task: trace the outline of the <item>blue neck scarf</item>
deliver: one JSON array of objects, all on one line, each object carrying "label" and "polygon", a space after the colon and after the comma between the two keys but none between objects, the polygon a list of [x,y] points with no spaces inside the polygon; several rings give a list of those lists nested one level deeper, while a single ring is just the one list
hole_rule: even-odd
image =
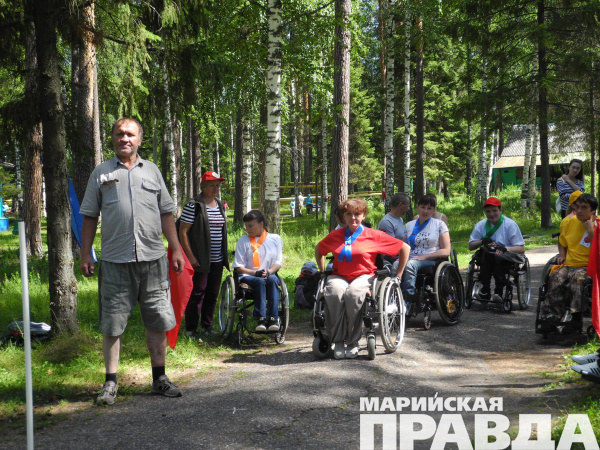
[{"label": "blue neck scarf", "polygon": [[417,221],[414,228],[413,228],[411,236],[407,239],[407,243],[410,245],[411,249],[414,249],[415,245],[415,239],[416,237],[427,225],[430,222],[431,218],[430,218],[423,223],[419,225],[419,219],[417,219]]},{"label": "blue neck scarf", "polygon": [[358,236],[364,231],[364,226],[363,228],[362,223],[355,231],[351,236],[350,233],[349,227],[346,227],[345,234],[345,245],[343,250],[339,253],[338,257],[338,261],[343,262],[345,258],[347,262],[352,261],[352,257],[351,246]]}]

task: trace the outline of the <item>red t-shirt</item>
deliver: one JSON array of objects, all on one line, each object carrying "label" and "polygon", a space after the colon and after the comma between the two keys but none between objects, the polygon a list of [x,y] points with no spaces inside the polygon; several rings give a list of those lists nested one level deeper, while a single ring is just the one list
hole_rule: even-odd
[{"label": "red t-shirt", "polygon": [[345,236],[346,228],[337,229],[331,232],[318,244],[319,252],[323,255],[330,253],[334,254],[333,267],[333,274],[341,276],[351,282],[360,275],[369,274],[373,274],[377,269],[375,263],[376,258],[378,254],[384,254],[392,256],[397,256],[404,242],[397,239],[381,231],[365,227],[363,231],[359,236],[352,244],[351,248],[352,254],[352,261],[338,261],[338,255],[343,250],[345,243]]}]

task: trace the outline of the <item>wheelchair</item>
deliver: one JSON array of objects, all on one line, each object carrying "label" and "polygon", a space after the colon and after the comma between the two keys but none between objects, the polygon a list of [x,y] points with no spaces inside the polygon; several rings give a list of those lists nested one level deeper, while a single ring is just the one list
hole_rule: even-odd
[{"label": "wheelchair", "polygon": [[[592,280],[588,275],[583,284],[583,296],[580,314],[572,320],[567,322],[563,322],[559,320],[545,319],[541,319],[541,308],[543,303],[546,299],[549,289],[549,280],[551,269],[557,263],[558,254],[548,260],[542,271],[542,282],[539,289],[538,303],[536,313],[535,330],[536,334],[541,334],[544,339],[548,338],[550,334],[557,334],[561,335],[574,334],[582,334],[583,330],[583,318],[591,316],[592,288]],[[591,324],[586,330],[588,337],[592,338],[596,335],[594,329]],[[565,305],[565,312],[567,309],[567,305]]]},{"label": "wheelchair", "polygon": [[[393,276],[390,271],[391,265],[386,263],[384,268],[376,271],[375,276],[370,292],[366,295],[363,305],[362,313],[367,343],[368,359],[373,360],[376,356],[376,336],[378,333],[386,353],[391,353],[395,352],[403,340],[405,328],[405,307],[399,285],[393,281]],[[325,306],[324,289],[327,276],[331,275],[332,269],[317,274],[322,277],[319,282],[316,299],[311,316],[314,336],[312,347],[313,354],[320,359],[324,359],[332,354],[332,345],[325,323]]]},{"label": "wheelchair", "polygon": [[416,281],[416,301],[411,304],[407,313],[407,318],[419,316],[417,315],[423,312],[423,326],[427,331],[431,326],[431,311],[437,310],[442,321],[447,325],[454,325],[458,323],[463,314],[465,305],[463,281],[459,271],[458,266],[456,250],[452,249],[449,262],[447,258],[440,258],[435,261],[435,265],[419,271]]},{"label": "wheelchair", "polygon": [[[507,271],[505,287],[502,297],[502,308],[506,313],[510,313],[513,309],[513,285],[516,285],[517,301],[520,309],[523,310],[527,308],[530,302],[531,296],[531,275],[529,261],[525,255],[510,253],[504,253],[505,259],[509,267]],[[491,299],[481,299],[478,295],[482,286],[479,281],[481,252],[488,251],[495,251],[495,248],[483,248],[483,246],[473,254],[467,270],[466,308],[470,308],[475,300],[485,303],[499,303]]]},{"label": "wheelchair", "polygon": [[250,323],[254,324],[253,313],[254,306],[253,289],[245,283],[239,281],[239,277],[237,272],[234,268],[233,274],[227,276],[222,284],[220,293],[219,318],[219,325],[223,338],[226,339],[233,335],[234,327],[237,334],[238,344],[241,345],[247,335],[253,334],[273,334],[276,344],[283,344],[285,341],[285,334],[289,324],[289,297],[287,288],[283,279],[278,272],[277,275],[279,282],[279,291],[280,295],[278,309],[279,331],[256,331],[250,327]]}]

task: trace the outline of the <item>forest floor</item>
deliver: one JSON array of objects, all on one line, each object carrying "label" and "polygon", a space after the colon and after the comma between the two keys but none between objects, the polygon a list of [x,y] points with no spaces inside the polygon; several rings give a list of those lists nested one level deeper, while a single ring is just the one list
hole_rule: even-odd
[{"label": "forest floor", "polygon": [[[532,270],[532,299],[528,309],[521,311],[514,299],[515,310],[507,315],[499,305],[484,305],[477,302],[465,313],[457,327],[444,326],[436,312],[432,314],[433,323],[430,331],[422,328],[422,315],[409,321],[404,341],[397,352],[386,355],[378,341],[376,360],[368,360],[364,340],[357,360],[316,360],[311,352],[312,334],[309,322],[291,324],[284,345],[260,345],[241,354],[227,354],[210,362],[211,369],[180,385],[184,390],[184,397],[172,399],[143,394],[117,402],[112,407],[93,407],[91,403],[73,404],[63,409],[68,419],[35,432],[35,446],[40,449],[187,448],[241,449],[248,448],[356,449],[360,447],[360,399],[366,397],[383,399],[401,397],[426,399],[425,405],[436,398],[468,398],[470,407],[479,396],[489,405],[489,398],[502,398],[502,410],[494,412],[510,419],[509,435],[513,439],[519,434],[519,414],[551,414],[554,420],[571,399],[584,395],[589,383],[556,384],[557,374],[569,370],[564,356],[573,344],[584,341],[584,335],[545,339],[533,332],[541,270],[546,261],[555,254],[555,246],[545,246],[527,252]],[[0,442],[2,448],[24,448],[25,430],[16,430],[14,435],[4,437]],[[435,427],[423,417],[423,433],[433,437],[416,441],[414,448],[431,448]],[[475,412],[460,412],[470,440],[474,440],[474,416],[486,412],[480,409]],[[450,408],[445,411],[418,411],[439,423],[443,415],[454,414]],[[409,407],[401,412],[401,419],[412,412]],[[395,412],[387,410],[394,423],[398,420]],[[381,441],[381,431],[375,431],[376,441]],[[405,443],[405,436],[400,435],[400,442]]]}]

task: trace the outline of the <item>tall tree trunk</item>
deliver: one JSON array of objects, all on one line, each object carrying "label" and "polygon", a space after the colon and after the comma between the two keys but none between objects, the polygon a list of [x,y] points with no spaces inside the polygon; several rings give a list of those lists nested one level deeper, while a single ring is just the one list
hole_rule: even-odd
[{"label": "tall tree trunk", "polygon": [[347,198],[348,190],[349,132],[350,88],[350,57],[351,35],[349,24],[351,13],[351,0],[335,0],[335,31],[334,60],[334,92],[333,107],[335,122],[332,151],[332,180],[330,230],[334,229],[337,224],[335,218],[340,204]]},{"label": "tall tree trunk", "polygon": [[410,122],[410,94],[411,60],[411,16],[407,7],[405,14],[405,51],[404,84],[404,134],[405,138],[404,145],[404,181],[403,179],[404,192],[409,194],[411,185],[411,145]]},{"label": "tall tree trunk", "polygon": [[77,283],[73,271],[73,258],[71,248],[71,210],[69,201],[67,177],[68,176],[65,137],[64,107],[61,96],[62,88],[61,83],[60,56],[57,49],[57,39],[56,26],[59,20],[56,15],[61,9],[57,1],[50,0],[33,0],[37,56],[40,77],[39,84],[40,115],[42,120],[44,165],[43,169],[48,195],[48,254],[51,325],[54,333],[76,333],[78,329],[77,306]]},{"label": "tall tree trunk", "polygon": [[529,172],[528,200],[528,205],[531,212],[535,211],[536,205],[536,165],[537,157],[538,137],[538,133],[537,118],[536,122],[533,126],[532,135],[533,135],[532,144],[532,149],[530,157]]},{"label": "tall tree trunk", "polygon": [[[198,124],[193,120],[192,144],[193,142],[191,155],[193,160],[193,196],[199,195],[201,191],[200,184],[202,173],[202,164],[201,139],[200,130]],[[196,83],[195,90],[195,97],[198,98],[198,88]]]},{"label": "tall tree trunk", "polygon": [[327,130],[326,107],[326,102],[324,99],[323,102],[321,124],[321,217],[324,223],[327,218],[328,192],[327,178],[328,170],[327,141]]},{"label": "tall tree trunk", "polygon": [[491,185],[493,166],[497,160],[497,154],[498,144],[497,135],[496,131],[493,131],[491,140],[492,144],[489,164],[487,173],[486,180],[488,187],[488,192],[491,191],[490,187]]},{"label": "tall tree trunk", "polygon": [[423,66],[424,62],[423,37],[423,24],[422,19],[419,15],[417,19],[418,34],[417,39],[417,58],[415,82],[415,104],[416,126],[416,163],[415,180],[413,190],[413,197],[416,202],[425,194],[424,165],[424,87],[423,85],[424,81]]},{"label": "tall tree trunk", "polygon": [[217,125],[217,119],[216,102],[213,102],[213,107],[214,127],[215,125],[214,134],[214,157],[213,159],[214,163],[213,170],[221,175],[220,165],[221,167],[220,160],[220,155],[219,140],[220,138],[219,133],[219,129]]},{"label": "tall tree trunk", "polygon": [[394,117],[395,95],[395,48],[394,44],[395,26],[395,0],[389,0],[388,5],[386,19],[386,48],[387,52],[386,65],[386,78],[385,101],[386,106],[384,130],[385,135],[384,144],[386,159],[386,163],[385,167],[386,175],[386,191],[385,210],[387,213],[391,209],[390,202],[395,190],[394,169],[395,165],[394,138]]},{"label": "tall tree trunk", "polygon": [[24,177],[25,181],[23,191],[23,218],[26,229],[26,238],[27,254],[31,256],[42,257],[43,249],[41,233],[42,183],[42,166],[41,162],[42,148],[42,125],[39,113],[38,97],[39,93],[39,76],[37,70],[37,60],[34,27],[32,23],[27,31],[26,40],[25,59],[27,71],[25,83],[25,101],[28,112],[27,116],[29,120],[26,126],[24,149]]},{"label": "tall tree trunk", "polygon": [[268,119],[267,126],[267,143],[265,167],[265,205],[264,210],[265,216],[273,232],[279,233],[280,223],[279,199],[280,195],[279,186],[279,173],[281,154],[281,61],[282,35],[281,0],[269,0],[267,17],[268,23],[268,50],[267,73],[267,115]]},{"label": "tall tree trunk", "polygon": [[[479,145],[478,160],[477,188],[476,193],[476,205],[481,206],[484,204],[488,196],[487,167],[487,123],[486,114],[483,112],[481,123],[481,140]],[[487,58],[486,54],[488,45],[484,44],[483,54],[483,62],[482,85],[481,90],[485,105],[487,94]]]},{"label": "tall tree trunk", "polygon": [[528,208],[528,200],[529,178],[531,158],[532,148],[532,140],[533,126],[527,123],[525,133],[525,150],[523,172],[522,182],[521,199],[521,207],[524,213]]},{"label": "tall tree trunk", "polygon": [[[596,180],[597,176],[596,167],[596,161],[597,157],[596,152],[596,130],[595,107],[595,100],[594,95],[595,89],[593,76],[589,81],[589,100],[590,114],[589,129],[590,157],[591,165],[590,182],[591,186],[590,193],[595,196],[596,194]],[[591,67],[593,73],[594,65],[593,60]]]},{"label": "tall tree trunk", "polygon": [[171,109],[170,92],[167,65],[167,60],[166,55],[163,55],[162,63],[161,65],[164,99],[164,112],[165,128],[164,135],[165,139],[163,147],[163,153],[166,153],[166,157],[168,162],[169,181],[168,186],[173,201],[175,205],[179,205],[178,184],[178,175],[177,170],[175,149],[174,147],[173,118]]},{"label": "tall tree trunk", "polygon": [[158,165],[158,136],[157,117],[155,105],[155,96],[151,96],[152,100],[152,110],[153,132],[152,142],[153,154],[153,160],[154,164]]},{"label": "tall tree trunk", "polygon": [[[380,44],[379,53],[380,82],[381,84],[381,93],[385,96],[386,88],[386,73],[387,69],[386,64],[386,53],[387,41],[385,35],[386,32],[385,27],[386,7],[387,1],[378,0],[378,32]],[[385,140],[386,110],[386,106],[385,102],[381,102],[381,137],[382,135],[381,149],[384,156],[383,163],[385,168],[387,161],[385,150]],[[384,170],[382,181],[382,187],[385,188],[386,179]]]},{"label": "tall tree trunk", "polygon": [[247,113],[245,112],[243,119],[242,150],[242,178],[243,214],[244,214],[252,209],[252,168],[253,158],[251,134],[251,125]]},{"label": "tall tree trunk", "polygon": [[173,132],[174,140],[175,168],[177,175],[177,182],[176,187],[178,194],[179,201],[175,203],[176,209],[176,216],[178,217],[181,215],[182,209],[181,199],[184,186],[185,179],[182,179],[181,160],[182,162],[182,129],[181,122],[174,117],[174,128]]},{"label": "tall tree trunk", "polygon": [[[312,156],[311,139],[310,116],[310,100],[309,93],[305,92],[303,96],[303,117],[304,121],[303,126],[303,133],[302,143],[304,158],[304,183],[307,185],[311,184],[313,180],[312,171]],[[308,191],[304,192],[308,194]]]},{"label": "tall tree trunk", "polygon": [[72,89],[74,109],[73,114],[75,125],[75,132],[71,134],[70,148],[73,154],[72,163],[73,167],[72,180],[78,200],[82,202],[89,177],[95,166],[95,118],[94,103],[96,60],[96,52],[93,33],[89,30],[94,29],[94,4],[92,3],[83,8],[81,20],[81,26],[74,29],[74,42],[72,46],[72,53],[78,54],[78,58],[73,58],[72,77],[73,84]]},{"label": "tall tree trunk", "polygon": [[293,214],[295,216],[299,216],[301,213],[299,202],[299,197],[300,191],[299,187],[300,169],[300,161],[297,143],[297,134],[296,125],[297,121],[295,117],[297,113],[295,103],[296,98],[295,85],[294,81],[291,81],[289,89],[290,93],[288,102],[289,104],[289,140],[291,157],[291,161],[294,189],[294,200],[295,204]]},{"label": "tall tree trunk", "polygon": [[[186,130],[187,140],[187,147],[186,170],[187,178],[186,187],[186,195],[185,193],[186,200],[192,199],[194,195],[194,184],[193,161],[193,126],[194,128],[192,117],[188,117]],[[233,153],[233,147],[232,150]]]},{"label": "tall tree trunk", "polygon": [[[472,114],[468,113],[467,138],[466,161],[465,187],[467,196],[470,197],[472,191],[473,163],[472,153],[473,121]],[[471,76],[472,70],[470,70],[471,62],[472,58],[470,48],[467,48],[467,72],[468,70],[467,79],[467,90],[469,102],[472,102],[472,90],[473,92]]]},{"label": "tall tree trunk", "polygon": [[244,175],[243,154],[244,112],[244,107],[239,104],[236,113],[236,124],[235,147],[235,156],[236,166],[238,169],[235,174],[234,205],[234,210],[233,221],[240,224],[245,213],[245,208],[244,195],[242,185],[242,178]]},{"label": "tall tree trunk", "polygon": [[[546,37],[541,30],[538,45],[538,64],[539,68],[538,79],[538,88],[539,108],[538,112],[539,122],[540,156],[541,161],[542,181],[541,218],[541,228],[552,228],[550,193],[550,173],[549,158],[548,135],[548,119],[547,82]],[[540,30],[545,28],[545,0],[539,0],[537,7],[537,17]]]}]

